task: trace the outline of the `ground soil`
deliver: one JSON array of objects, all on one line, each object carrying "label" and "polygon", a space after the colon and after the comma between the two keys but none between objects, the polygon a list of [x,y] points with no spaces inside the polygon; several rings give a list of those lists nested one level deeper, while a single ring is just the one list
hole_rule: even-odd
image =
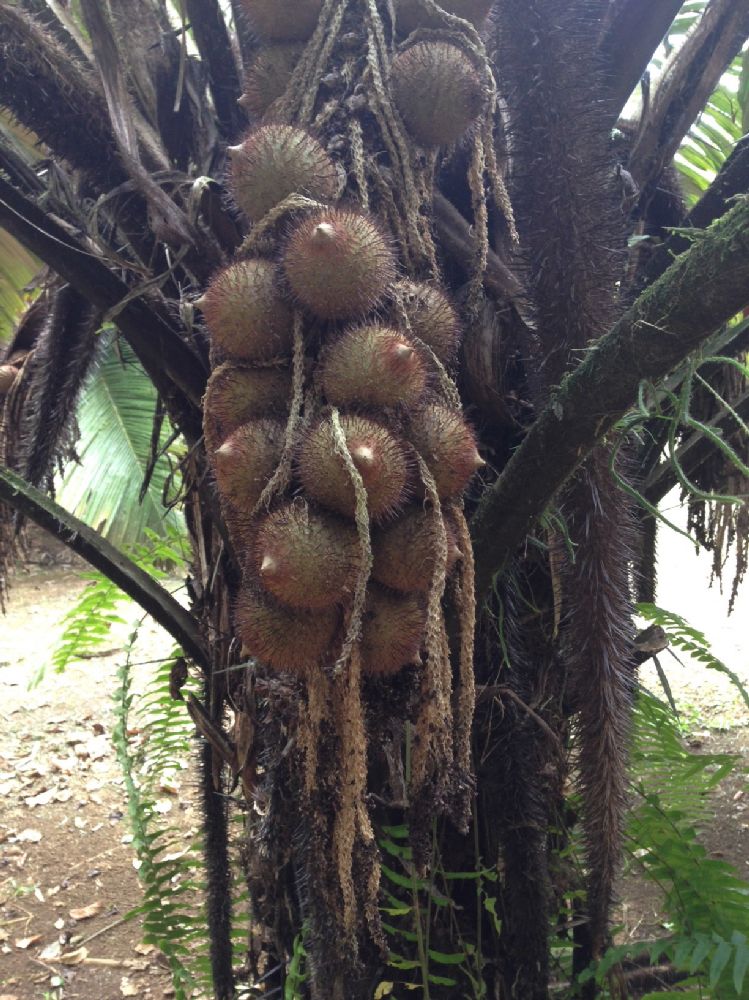
[{"label": "ground soil", "polygon": [[[141,898],[127,822],[122,776],[110,741],[114,722],[112,694],[117,685],[118,654],[129,628],[117,627],[106,654],[69,666],[61,676],[51,672],[31,691],[28,682],[47,661],[59,636],[61,619],[83,589],[82,566],[72,563],[56,546],[35,545],[30,563],[16,575],[0,644],[0,868],[0,1000],[113,1000],[123,996],[172,997],[169,975],[158,952],[142,947],[139,922],[121,919]],[[660,555],[663,565],[659,601],[709,633],[716,652],[748,681],[746,629],[749,594],[745,594],[730,621],[725,620],[726,599],[704,587],[705,567],[697,563],[687,543],[670,540]],[[734,752],[749,760],[749,732],[745,707],[731,685],[687,660],[680,664],[665,655],[663,660],[693,745],[707,751]],[[707,848],[749,877],[749,795],[740,770],[715,793],[715,820],[704,835]],[[662,930],[657,896],[632,873],[622,883],[619,916],[624,935],[638,940]],[[192,784],[185,773],[164,789],[163,807],[189,835],[198,823]],[[167,655],[172,643],[156,627],[144,628],[136,659],[147,662]],[[145,683],[150,666],[145,662],[135,676],[136,687]],[[646,667],[642,681],[655,689],[658,677]],[[79,964],[63,965],[61,955],[83,956]]]}]

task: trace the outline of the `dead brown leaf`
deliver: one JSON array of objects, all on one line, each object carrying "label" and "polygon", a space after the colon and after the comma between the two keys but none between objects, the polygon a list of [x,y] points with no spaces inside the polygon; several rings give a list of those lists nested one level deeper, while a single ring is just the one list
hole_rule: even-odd
[{"label": "dead brown leaf", "polygon": [[102,912],[105,904],[101,901],[96,901],[84,907],[71,909],[69,912],[69,916],[76,921],[80,921],[92,918]]},{"label": "dead brown leaf", "polygon": [[25,950],[41,941],[43,936],[40,933],[26,938],[19,938],[14,941],[15,947],[21,950]]}]

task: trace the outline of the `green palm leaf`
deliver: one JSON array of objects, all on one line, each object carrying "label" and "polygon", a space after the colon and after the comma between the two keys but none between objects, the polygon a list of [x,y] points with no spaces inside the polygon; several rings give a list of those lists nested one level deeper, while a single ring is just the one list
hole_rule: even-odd
[{"label": "green palm leaf", "polygon": [[[80,431],[79,462],[67,468],[58,492],[58,501],[66,508],[107,537],[116,546],[125,547],[140,541],[146,528],[163,535],[169,525],[180,526],[180,515],[163,507],[163,491],[171,468],[165,455],[158,459],[150,484],[141,503],[139,495],[149,462],[154,413],[157,400],[156,391],[128,346],[112,337],[105,346],[79,404],[77,416]],[[169,432],[165,427],[161,436],[161,446],[165,447]]]}]

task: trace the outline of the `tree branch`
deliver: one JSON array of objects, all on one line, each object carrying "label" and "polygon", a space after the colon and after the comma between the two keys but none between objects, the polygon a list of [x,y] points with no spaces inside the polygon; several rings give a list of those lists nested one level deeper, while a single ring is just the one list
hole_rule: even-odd
[{"label": "tree branch", "polygon": [[489,591],[493,578],[561,487],[595,446],[635,401],[641,380],[658,380],[667,374],[718,327],[745,306],[749,281],[749,198],[743,198],[653,284],[597,345],[590,350],[581,365],[563,380],[497,481],[485,491],[471,524],[476,561],[477,596],[483,600]]},{"label": "tree branch", "polygon": [[[0,222],[20,243],[50,266],[102,312],[111,312],[132,290],[112,272],[99,257],[0,177]],[[141,296],[130,300],[116,315],[115,322],[133,349],[159,391],[169,398],[175,385],[198,410],[205,386],[206,375],[197,357],[164,318],[152,310]],[[191,412],[185,401],[183,409],[186,414]]]},{"label": "tree branch", "polygon": [[228,32],[221,10],[216,0],[185,0],[185,6],[199,52],[206,69],[221,134],[226,139],[234,138],[243,125],[244,117],[236,103],[242,91]]},{"label": "tree branch", "polygon": [[165,589],[127,557],[90,528],[5,467],[0,465],[0,499],[53,535],[111,580],[134,600],[174,637],[186,654],[204,670],[208,670],[208,659],[198,628],[196,619],[173,598]]},{"label": "tree branch", "polygon": [[681,142],[718,84],[722,75],[740,50],[749,34],[749,0],[711,0],[701,19],[674,56],[657,89],[630,156],[628,168],[638,184],[646,193],[675,155]]},{"label": "tree branch", "polygon": [[[687,229],[705,229],[716,219],[725,213],[734,197],[749,190],[749,137],[744,137],[738,143],[723,165],[713,182],[685,219],[680,228]],[[672,263],[674,257],[688,249],[691,244],[689,237],[676,232],[656,250],[649,261],[645,271],[645,279],[648,285],[662,275]]]},{"label": "tree branch", "polygon": [[627,101],[645,72],[654,52],[664,37],[682,5],[682,0],[624,0],[610,19],[600,43],[599,52],[608,86],[607,99],[610,111],[610,124],[614,125]]}]

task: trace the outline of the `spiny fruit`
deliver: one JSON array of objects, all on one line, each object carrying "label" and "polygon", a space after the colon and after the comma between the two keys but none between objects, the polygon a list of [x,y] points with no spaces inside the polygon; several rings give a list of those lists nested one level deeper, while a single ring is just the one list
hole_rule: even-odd
[{"label": "spiny fruit", "polygon": [[396,104],[407,127],[417,142],[426,147],[438,147],[456,142],[479,116],[486,100],[479,76],[468,58],[457,46],[443,42],[420,42],[397,55],[391,66],[391,84]]},{"label": "spiny fruit", "polygon": [[306,502],[299,498],[268,515],[259,526],[252,554],[252,565],[264,587],[281,601],[294,607],[313,609],[328,608],[340,602],[353,591],[360,559],[359,540],[354,526],[335,517],[311,510]]},{"label": "spiny fruit", "polygon": [[477,470],[485,464],[478,451],[474,434],[459,412],[441,403],[430,403],[414,415],[410,423],[410,439],[421,455],[435,480],[438,495],[442,499],[453,497],[462,493]]},{"label": "spiny fruit", "polygon": [[455,356],[460,342],[461,330],[458,314],[445,293],[433,284],[400,281],[393,286],[393,295],[398,298],[405,312],[413,334],[425,343],[443,363],[451,361]]},{"label": "spiny fruit", "polygon": [[362,666],[365,672],[372,674],[393,674],[402,667],[418,661],[426,624],[426,611],[421,601],[415,596],[393,595],[375,586],[370,586],[363,618],[361,644]]},{"label": "spiny fruit", "polygon": [[291,356],[293,343],[293,316],[291,308],[281,295],[274,264],[262,259],[247,259],[231,264],[214,277],[204,295],[196,303],[202,310],[211,335],[212,345],[222,354],[234,359],[254,363],[261,363]]},{"label": "spiny fruit", "polygon": [[242,0],[242,4],[249,23],[253,31],[263,40],[280,42],[303,41],[311,36],[317,24],[323,0]]},{"label": "spiny fruit", "polygon": [[275,669],[300,673],[320,662],[331,647],[339,622],[339,611],[334,608],[312,612],[287,608],[244,585],[235,609],[235,624],[246,653]]},{"label": "spiny fruit", "polygon": [[411,406],[418,402],[425,390],[427,381],[427,369],[422,356],[408,338],[397,330],[376,324],[368,324],[348,331],[340,338],[329,345],[323,361],[320,382],[328,403],[344,407],[357,404],[376,407],[391,407],[400,404]]},{"label": "spiny fruit", "polygon": [[297,63],[303,50],[303,45],[295,43],[272,45],[262,48],[258,53],[246,73],[244,83],[244,92],[238,103],[252,115],[258,118],[262,117],[275,101],[282,97],[288,86]]},{"label": "spiny fruit", "polygon": [[[408,34],[420,27],[433,28],[445,28],[449,26],[437,15],[424,10],[418,0],[398,0],[396,8],[396,20],[398,32],[402,35]],[[493,0],[440,0],[440,5],[446,12],[462,18],[469,21],[478,27],[485,19],[493,5]]]},{"label": "spiny fruit", "polygon": [[[354,465],[360,474],[367,492],[367,504],[370,517],[376,519],[385,517],[399,509],[407,496],[409,481],[409,464],[404,446],[381,424],[359,415],[342,415],[340,419],[344,437]],[[298,460],[298,473],[307,494],[322,505],[347,517],[354,517],[356,505],[354,487],[343,458],[336,449],[333,426],[331,418],[326,418],[310,429],[300,444]]]},{"label": "spiny fruit", "polygon": [[284,256],[284,268],[291,290],[302,305],[317,317],[328,320],[351,319],[361,316],[376,306],[383,297],[395,274],[394,256],[388,242],[375,222],[365,215],[352,211],[331,208],[312,213],[295,226],[289,237]]},{"label": "spiny fruit", "polygon": [[241,513],[250,513],[259,499],[265,486],[275,471],[281,458],[285,436],[285,425],[281,420],[261,419],[247,422],[236,430],[211,454],[218,487],[222,499],[232,508]]},{"label": "spiny fruit", "polygon": [[232,192],[239,208],[253,221],[259,220],[291,194],[301,194],[317,200],[329,201],[334,199],[338,188],[338,177],[334,164],[317,139],[304,130],[281,124],[262,125],[247,135],[241,144],[227,149],[231,162],[230,179]]},{"label": "spiny fruit", "polygon": [[[415,506],[408,509],[392,523],[374,530],[372,537],[373,559],[372,579],[400,592],[427,591],[431,585],[436,566],[436,529],[433,512]],[[448,519],[444,519],[447,547],[447,575],[449,575],[461,555],[454,528]]]},{"label": "spiny fruit", "polygon": [[204,400],[204,429],[209,453],[217,448],[240,426],[253,418],[275,414],[282,415],[288,411],[291,394],[291,375],[288,369],[276,368],[255,369],[224,363],[214,370],[209,379]]}]

